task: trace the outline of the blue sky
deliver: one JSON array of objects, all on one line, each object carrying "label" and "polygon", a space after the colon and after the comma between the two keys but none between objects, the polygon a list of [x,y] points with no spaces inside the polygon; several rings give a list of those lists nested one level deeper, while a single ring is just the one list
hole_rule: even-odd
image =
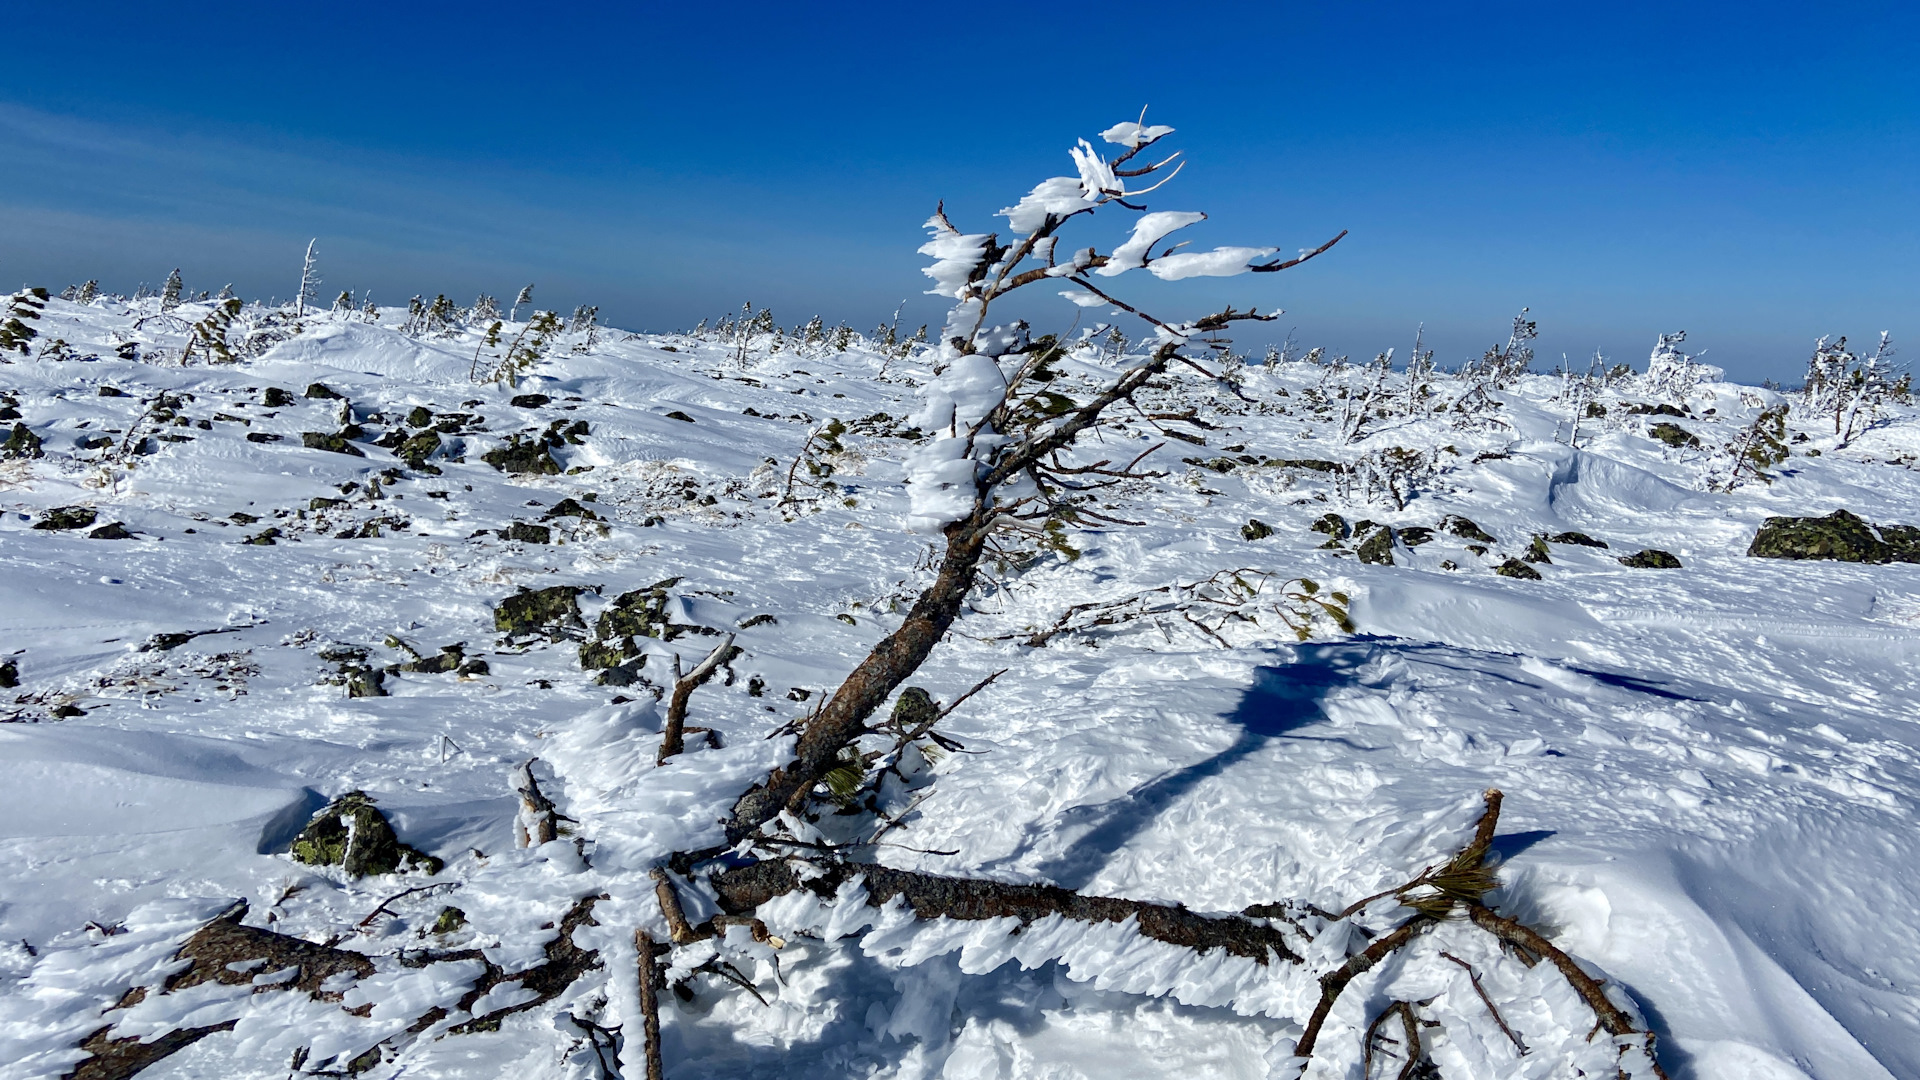
[{"label": "blue sky", "polygon": [[[939,317],[919,270],[920,223],[941,197],[964,229],[1004,227],[990,216],[1040,179],[1068,170],[1066,147],[1148,104],[1192,162],[1153,208],[1207,210],[1195,242],[1310,246],[1346,227],[1353,235],[1326,258],[1287,274],[1167,285],[1128,276],[1129,296],[1176,317],[1227,301],[1288,309],[1275,331],[1360,356],[1409,344],[1418,323],[1449,365],[1492,345],[1521,305],[1541,322],[1541,356],[1643,361],[1657,331],[1679,329],[1737,376],[1795,378],[1818,334],[1920,336],[1919,16],[1913,4],[1021,4],[1015,5],[491,4],[434,5],[89,4],[82,15],[44,9],[0,76],[0,279],[58,286],[92,277],[124,291],[180,265],[190,287],[286,296],[307,237],[319,236],[325,282],[397,304],[415,293],[506,295],[531,280],[543,305],[599,304],[607,321],[642,329],[681,328],[749,299],[793,324],[817,313],[867,329],[906,299],[910,326]],[[1066,325],[1077,313],[1061,300],[1024,311],[1043,329]],[[1094,222],[1084,242],[1110,247],[1125,222]]]}]

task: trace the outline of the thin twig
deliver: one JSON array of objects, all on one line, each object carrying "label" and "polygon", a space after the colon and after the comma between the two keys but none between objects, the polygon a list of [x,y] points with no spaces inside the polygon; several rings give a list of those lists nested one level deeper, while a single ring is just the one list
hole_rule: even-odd
[{"label": "thin twig", "polygon": [[356,925],[356,929],[366,930],[381,913],[397,916],[397,913],[390,910],[388,905],[406,896],[439,888],[460,888],[462,883],[458,882],[440,882],[408,888],[385,899],[371,912]]},{"label": "thin twig", "polygon": [[1446,959],[1464,968],[1468,972],[1472,986],[1487,1008],[1498,1026],[1513,1044],[1518,1054],[1525,1057],[1530,1050],[1507,1023],[1491,998],[1481,984],[1479,975],[1470,963],[1444,950],[1439,954]]}]

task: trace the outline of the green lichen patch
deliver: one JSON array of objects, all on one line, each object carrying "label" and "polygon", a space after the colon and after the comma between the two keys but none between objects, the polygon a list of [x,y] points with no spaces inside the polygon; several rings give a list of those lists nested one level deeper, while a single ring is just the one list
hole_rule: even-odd
[{"label": "green lichen patch", "polygon": [[1393,565],[1394,530],[1384,525],[1375,525],[1355,547],[1355,552],[1361,562],[1379,565]]},{"label": "green lichen patch", "polygon": [[69,506],[49,509],[41,520],[34,523],[31,528],[36,530],[63,531],[86,528],[93,525],[97,517],[97,511],[90,507]]},{"label": "green lichen patch", "polygon": [[1663,550],[1649,548],[1632,555],[1620,558],[1619,561],[1622,565],[1633,568],[1657,568],[1662,569],[1681,568],[1682,564],[1676,556]]},{"label": "green lichen patch", "polygon": [[291,855],[297,861],[310,865],[340,866],[349,878],[416,870],[434,874],[444,867],[442,861],[400,842],[387,819],[364,791],[351,791],[339,797],[314,816],[292,844]]},{"label": "green lichen patch", "polygon": [[1458,515],[1449,515],[1443,519],[1440,525],[1441,530],[1461,539],[1480,542],[1486,544],[1492,544],[1497,542],[1496,538],[1468,518]]},{"label": "green lichen patch", "polygon": [[1919,530],[1895,525],[1898,544],[1885,540],[1886,530],[1878,530],[1857,516],[1841,508],[1823,517],[1768,517],[1758,530],[1747,552],[1748,556],[1766,558],[1828,560],[1865,563],[1909,562],[1920,561]]},{"label": "green lichen patch", "polygon": [[1674,424],[1665,422],[1651,425],[1648,429],[1649,436],[1671,447],[1678,448],[1697,447],[1701,445],[1699,439],[1689,431]]},{"label": "green lichen patch", "polygon": [[309,449],[316,449],[353,456],[364,457],[365,453],[355,446],[341,433],[303,432],[301,435],[303,446]]},{"label": "green lichen patch", "polygon": [[482,454],[482,460],[500,471],[510,474],[557,475],[561,472],[560,466],[552,457],[545,443],[538,441],[527,441],[520,434],[511,435],[506,444]]},{"label": "green lichen patch", "polygon": [[42,439],[22,423],[16,422],[13,426],[7,439],[0,443],[0,458],[15,459],[29,459],[43,456]]},{"label": "green lichen patch", "polygon": [[538,590],[524,590],[501,601],[495,609],[495,629],[511,635],[521,635],[550,632],[564,628],[583,628],[584,624],[576,597],[584,588],[580,586],[554,586]]},{"label": "green lichen patch", "polygon": [[1542,576],[1536,569],[1519,559],[1510,557],[1495,569],[1495,573],[1501,576],[1523,580],[1541,580]]}]

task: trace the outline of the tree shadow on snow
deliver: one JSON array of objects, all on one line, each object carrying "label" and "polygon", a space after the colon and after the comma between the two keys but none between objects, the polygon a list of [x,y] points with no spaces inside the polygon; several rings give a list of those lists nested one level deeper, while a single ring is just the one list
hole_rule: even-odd
[{"label": "tree shadow on snow", "polygon": [[1373,749],[1340,737],[1301,735],[1301,730],[1328,719],[1322,704],[1334,689],[1360,682],[1357,670],[1377,657],[1381,642],[1363,640],[1296,647],[1294,662],[1258,668],[1255,681],[1225,719],[1240,729],[1233,744],[1201,762],[1169,772],[1118,798],[1099,805],[1072,807],[1059,816],[1068,827],[1091,823],[1091,827],[1064,852],[1036,868],[1041,876],[1069,889],[1083,889],[1110,857],[1201,783],[1219,775],[1238,762],[1279,739],[1313,739],[1343,743],[1357,750]]},{"label": "tree shadow on snow", "polygon": [[[1065,851],[1035,868],[1040,876],[1069,889],[1083,889],[1114,854],[1203,782],[1220,775],[1236,763],[1281,739],[1339,743],[1359,752],[1377,750],[1343,735],[1306,733],[1306,729],[1329,719],[1323,705],[1333,690],[1366,682],[1360,669],[1388,654],[1416,656],[1426,665],[1472,671],[1475,676],[1495,678],[1530,687],[1538,685],[1523,677],[1483,664],[1463,664],[1459,650],[1450,646],[1360,635],[1347,641],[1293,646],[1293,662],[1258,668],[1254,682],[1224,719],[1239,730],[1234,742],[1221,752],[1192,765],[1173,770],[1116,799],[1097,805],[1073,807],[1059,816],[1066,827],[1089,826]],[[1496,840],[1496,851],[1508,859],[1553,834],[1548,830],[1503,835]],[[1620,675],[1615,685],[1668,697],[1680,696]]]}]

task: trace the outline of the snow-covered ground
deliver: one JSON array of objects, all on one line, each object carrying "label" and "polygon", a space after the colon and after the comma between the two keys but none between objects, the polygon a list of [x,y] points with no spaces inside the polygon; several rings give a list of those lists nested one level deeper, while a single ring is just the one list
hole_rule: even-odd
[{"label": "snow-covered ground", "polygon": [[[0,1077],[60,1076],[89,1032],[118,1019],[127,1035],[241,1019],[146,1072],[146,1077],[283,1077],[296,1050],[334,1069],[472,983],[451,965],[387,969],[361,986],[371,1019],[295,994],[168,996],[101,1018],[204,920],[243,897],[252,923],[381,956],[428,944],[480,944],[499,964],[528,966],[576,898],[604,894],[577,940],[606,961],[553,1005],[509,1016],[495,1032],[414,1038],[367,1076],[591,1076],[568,1012],[637,1038],[633,927],[665,935],[648,870],[668,853],[717,843],[727,807],[792,745],[780,732],[831,690],[930,579],[931,538],[908,532],[904,467],[927,362],[854,346],[619,334],[565,337],[513,388],[470,380],[479,330],[407,336],[395,324],[321,315],[255,359],[179,367],[182,332],[154,309],[106,299],[47,304],[33,355],[0,366],[0,385],[43,454],[0,461],[0,653],[18,672],[0,710]],[[1726,487],[1730,445],[1777,392],[1703,381],[1673,417],[1632,412],[1663,399],[1632,376],[1611,383],[1572,447],[1565,380],[1527,375],[1480,415],[1393,406],[1344,441],[1341,389],[1368,386],[1366,370],[1286,361],[1246,367],[1238,394],[1190,373],[1144,407],[1205,419],[1204,446],[1169,439],[1130,410],[1086,452],[1164,471],[1100,493],[1102,514],[1054,546],[1013,537],[968,613],[913,681],[945,702],[1006,667],[942,726],[965,750],[940,756],[882,862],[1229,911],[1293,897],[1335,910],[1407,878],[1452,848],[1485,787],[1505,790],[1501,903],[1632,994],[1676,1079],[1920,1077],[1919,565],[1763,560],[1744,553],[1763,518],[1847,509],[1880,524],[1920,524],[1920,413],[1902,408],[1844,447],[1814,418],[1773,480]],[[1283,1074],[1319,974],[1168,961],[1095,936],[1017,964],[1018,938],[918,938],[857,903],[823,915],[788,897],[766,915],[790,943],[746,970],[768,1003],[707,975],[663,1009],[670,1077],[1263,1077]],[[668,580],[670,622],[736,633],[744,653],[693,698],[693,720],[721,738],[654,769],[661,713],[649,692],[714,645],[705,633],[645,639],[641,683],[598,686],[570,640],[503,641],[492,609],[518,588],[577,584],[587,626],[620,595]],[[1421,948],[1474,958],[1531,1053],[1442,1031],[1431,1051],[1444,1077],[1610,1075],[1564,987],[1500,959],[1490,942],[1443,929]],[[444,872],[348,880],[286,854],[311,813],[350,789],[371,793],[406,842],[446,861]],[[1072,607],[1239,571],[1271,573],[1248,621],[1176,614],[1029,641]],[[1360,1076],[1359,1027],[1389,998],[1432,1000],[1436,1015],[1482,1009],[1463,968],[1387,964],[1338,1010],[1309,1076]],[[533,850],[513,847],[512,767],[531,757],[573,834]],[[1303,577],[1349,596],[1353,634],[1318,618],[1305,642],[1269,613],[1283,581]],[[458,642],[486,671],[389,674],[384,697],[348,697],[342,668],[406,662],[389,637],[429,656]],[[511,436],[560,431],[555,475],[506,474],[481,459]],[[1383,565],[1309,527],[1329,512],[1404,529]],[[443,430],[428,472],[375,445],[419,407]],[[1551,543],[1534,581],[1494,573],[1541,537],[1576,531],[1609,546]],[[31,527],[58,507],[89,507],[131,539]],[[1405,449],[1398,492],[1305,461],[1389,465]],[[1121,360],[1092,343],[1061,366],[1068,381],[1106,378]],[[1617,558],[1651,547],[1679,557],[1678,569],[1628,568]],[[349,423],[356,455],[302,445]],[[549,544],[501,538],[514,522],[547,525]],[[1648,435],[1671,422],[1702,445],[1673,447]],[[1439,529],[1450,514],[1470,519],[1491,543]],[[468,917],[451,935],[430,930],[448,904]],[[568,497],[600,519],[545,515]]]}]

